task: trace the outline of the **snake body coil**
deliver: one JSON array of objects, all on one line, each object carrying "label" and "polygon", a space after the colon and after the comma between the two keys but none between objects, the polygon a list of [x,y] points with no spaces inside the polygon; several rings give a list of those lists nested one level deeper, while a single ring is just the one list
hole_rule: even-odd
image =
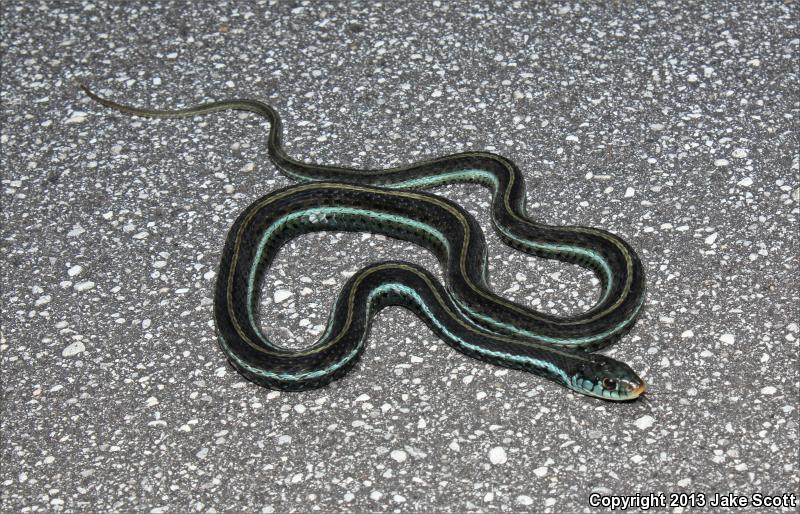
[{"label": "snake body coil", "polygon": [[[479,152],[457,154],[390,169],[366,170],[304,163],[290,158],[281,147],[281,119],[270,105],[255,100],[230,100],[170,111],[134,108],[101,98],[82,86],[87,95],[105,106],[136,116],[178,118],[231,109],[255,112],[270,120],[268,147],[270,159],[283,173],[304,183],[272,192],[253,202],[232,225],[223,251],[215,294],[215,319],[221,346],[233,366],[248,379],[271,388],[299,390],[322,386],[344,374],[362,353],[373,315],[388,304],[410,308],[440,337],[456,349],[475,358],[544,376],[583,394],[613,400],[636,399],[645,389],[644,383],[626,364],[589,351],[608,346],[630,329],[641,308],[644,296],[644,275],[640,260],[627,242],[608,232],[590,227],[557,227],[536,223],[525,215],[524,181],[516,165],[501,156]],[[311,347],[298,351],[285,349],[266,338],[256,323],[259,280],[285,242],[304,233],[326,230],[372,232],[417,243],[431,250],[445,266],[445,288],[426,270],[406,262],[382,262],[368,266],[350,278],[336,299],[324,335]],[[492,190],[492,224],[503,241],[522,252],[585,266],[597,274],[603,288],[600,300],[588,311],[571,317],[557,317],[505,300],[492,293],[487,284],[486,248],[482,232],[473,217],[451,201],[416,190],[460,182],[481,183]]]}]

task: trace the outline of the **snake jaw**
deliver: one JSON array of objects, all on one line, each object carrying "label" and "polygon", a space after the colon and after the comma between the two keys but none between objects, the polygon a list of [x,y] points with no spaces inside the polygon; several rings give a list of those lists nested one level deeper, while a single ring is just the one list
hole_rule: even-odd
[{"label": "snake jaw", "polygon": [[646,391],[646,385],[644,381],[637,376],[635,380],[630,379],[622,380],[620,383],[618,390],[619,397],[614,399],[621,401],[631,401],[636,399]]}]

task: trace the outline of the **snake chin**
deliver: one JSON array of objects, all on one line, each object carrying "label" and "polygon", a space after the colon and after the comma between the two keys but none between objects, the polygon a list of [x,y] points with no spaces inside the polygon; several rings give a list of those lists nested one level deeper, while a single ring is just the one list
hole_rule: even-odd
[{"label": "snake chin", "polygon": [[612,401],[628,401],[635,400],[646,391],[646,383],[626,364],[598,354],[592,354],[592,358],[581,365],[571,379],[571,388],[583,394],[590,396]]}]

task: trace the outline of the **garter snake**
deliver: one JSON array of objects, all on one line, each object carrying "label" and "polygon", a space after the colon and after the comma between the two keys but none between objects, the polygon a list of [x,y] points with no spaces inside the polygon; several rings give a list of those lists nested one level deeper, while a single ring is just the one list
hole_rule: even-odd
[{"label": "garter snake", "polygon": [[[289,157],[282,147],[282,122],[275,108],[263,102],[245,99],[226,100],[174,110],[158,110],[133,107],[102,98],[81,85],[87,95],[102,105],[131,115],[162,118],[181,118],[227,110],[251,111],[269,120],[268,155],[278,169],[302,183],[269,193],[249,205],[231,226],[223,249],[215,292],[215,319],[220,345],[233,367],[249,380],[271,389],[302,390],[322,386],[346,373],[361,355],[374,313],[388,305],[401,305],[413,311],[441,338],[461,352],[481,360],[543,376],[580,393],[609,400],[633,400],[645,391],[645,382],[626,364],[593,352],[614,342],[630,329],[642,307],[645,292],[643,267],[634,250],[622,238],[601,229],[578,226],[551,226],[536,222],[526,215],[524,183],[521,172],[511,160],[488,152],[466,152],[388,169],[360,169],[307,163]],[[386,261],[366,266],[347,281],[334,303],[324,334],[314,345],[302,350],[289,350],[267,339],[256,323],[259,280],[285,242],[302,234],[328,230],[377,233],[419,244],[435,253],[445,269],[445,287],[424,268],[406,262]],[[451,183],[481,183],[492,192],[491,217],[494,229],[505,243],[525,253],[580,265],[593,271],[601,282],[602,294],[593,307],[577,316],[561,317],[543,313],[498,297],[488,288],[486,247],[482,231],[473,217],[454,202],[420,190]]]}]

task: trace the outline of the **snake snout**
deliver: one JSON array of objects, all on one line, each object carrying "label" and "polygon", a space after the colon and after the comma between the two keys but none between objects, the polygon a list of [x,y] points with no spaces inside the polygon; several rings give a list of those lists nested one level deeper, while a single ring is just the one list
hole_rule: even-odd
[{"label": "snake snout", "polygon": [[637,377],[634,379],[626,379],[622,381],[622,389],[625,396],[630,399],[635,399],[642,395],[646,390],[647,387],[645,382],[641,378]]}]

